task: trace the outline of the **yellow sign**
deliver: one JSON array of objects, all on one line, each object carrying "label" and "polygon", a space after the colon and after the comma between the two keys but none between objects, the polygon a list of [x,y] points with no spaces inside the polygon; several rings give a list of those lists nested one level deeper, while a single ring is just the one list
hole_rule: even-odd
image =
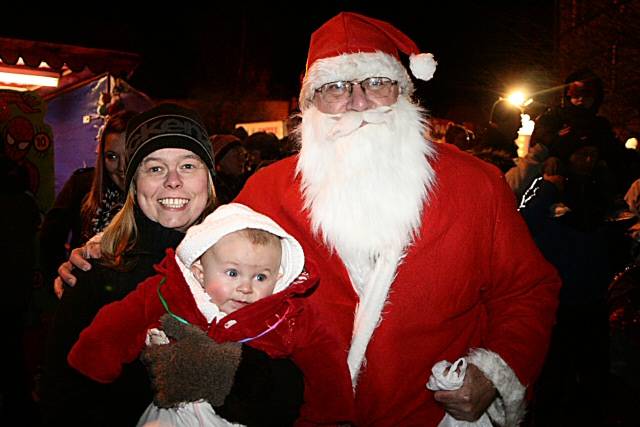
[{"label": "yellow sign", "polygon": [[286,134],[286,128],[285,121],[279,120],[281,121],[267,121],[259,122],[243,123],[239,123],[235,125],[236,128],[243,127],[247,131],[248,135],[258,132],[264,132],[271,133],[275,134],[278,139],[282,139]]}]

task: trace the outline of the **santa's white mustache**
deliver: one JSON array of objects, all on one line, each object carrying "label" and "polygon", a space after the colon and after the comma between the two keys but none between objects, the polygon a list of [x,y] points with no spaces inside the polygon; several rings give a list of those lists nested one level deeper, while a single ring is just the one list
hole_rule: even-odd
[{"label": "santa's white mustache", "polygon": [[392,122],[392,108],[389,106],[382,106],[377,108],[364,111],[350,111],[343,113],[329,116],[331,120],[336,120],[335,124],[329,131],[326,138],[331,141],[349,135],[363,126],[371,124],[385,124],[390,125]]}]

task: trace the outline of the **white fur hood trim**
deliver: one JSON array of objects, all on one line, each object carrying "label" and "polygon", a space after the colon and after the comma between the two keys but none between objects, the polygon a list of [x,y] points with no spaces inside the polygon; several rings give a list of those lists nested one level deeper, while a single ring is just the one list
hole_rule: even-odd
[{"label": "white fur hood trim", "polygon": [[219,207],[205,218],[203,222],[188,229],[186,235],[175,251],[178,258],[188,269],[207,250],[223,237],[233,232],[248,228],[263,230],[280,237],[282,249],[281,270],[282,276],[277,282],[274,289],[274,293],[284,290],[302,273],[304,266],[304,252],[299,242],[270,218],[251,209],[243,204],[231,203]]},{"label": "white fur hood trim", "polygon": [[211,324],[213,320],[219,321],[226,316],[226,313],[222,312],[217,305],[211,301],[211,297],[207,294],[190,269],[186,267],[179,257],[176,254],[175,259],[189,288],[199,310],[203,314],[206,319],[208,324]]}]

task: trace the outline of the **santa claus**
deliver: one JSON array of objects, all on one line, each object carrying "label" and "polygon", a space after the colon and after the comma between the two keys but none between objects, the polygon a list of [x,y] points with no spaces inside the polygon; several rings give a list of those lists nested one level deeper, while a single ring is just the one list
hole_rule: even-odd
[{"label": "santa claus", "polygon": [[[410,54],[410,70],[419,80],[431,79],[436,65],[432,55],[422,53],[408,37],[388,23],[353,13],[340,13],[312,34],[305,76],[301,92],[300,154],[256,173],[236,200],[271,216],[301,242],[308,257],[315,259],[321,267],[321,285],[311,298],[342,338],[352,375],[360,426],[436,426],[446,411],[458,419],[475,420],[486,411],[500,425],[516,425],[523,414],[525,392],[537,376],[546,353],[560,283],[555,270],[541,257],[515,207],[512,194],[497,170],[454,149],[430,142],[428,120],[423,110],[411,100],[413,84],[398,54]],[[462,389],[433,393],[425,388],[432,366],[440,360],[454,360],[466,355],[469,365]]]}]

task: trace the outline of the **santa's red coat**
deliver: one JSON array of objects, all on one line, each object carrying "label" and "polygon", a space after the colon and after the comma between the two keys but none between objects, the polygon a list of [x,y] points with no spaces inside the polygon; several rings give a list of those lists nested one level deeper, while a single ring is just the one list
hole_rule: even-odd
[{"label": "santa's red coat", "polygon": [[[425,386],[434,364],[443,359],[451,361],[465,355],[473,348],[485,348],[498,354],[514,371],[523,385],[530,386],[538,374],[545,356],[554,319],[560,281],[555,271],[540,254],[516,208],[513,195],[497,169],[453,148],[438,144],[436,158],[432,160],[437,180],[423,212],[421,230],[398,269],[378,326],[367,348],[365,363],[359,376],[356,393],[358,426],[437,426],[444,413]],[[291,157],[258,171],[235,200],[271,217],[302,244],[307,259],[315,260],[321,275],[321,284],[310,300],[320,312],[323,319],[339,334],[345,359],[350,347],[355,308],[358,300],[342,261],[313,235],[300,190],[300,177],[295,175],[297,157]],[[320,370],[324,360],[319,351],[317,365]]]}]

